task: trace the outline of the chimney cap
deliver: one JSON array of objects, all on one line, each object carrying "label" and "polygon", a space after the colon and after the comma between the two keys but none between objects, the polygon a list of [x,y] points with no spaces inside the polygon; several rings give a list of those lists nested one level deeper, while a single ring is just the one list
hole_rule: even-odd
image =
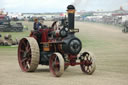
[{"label": "chimney cap", "polygon": [[72,5],[68,5],[67,10],[73,9],[72,10],[76,8]]}]

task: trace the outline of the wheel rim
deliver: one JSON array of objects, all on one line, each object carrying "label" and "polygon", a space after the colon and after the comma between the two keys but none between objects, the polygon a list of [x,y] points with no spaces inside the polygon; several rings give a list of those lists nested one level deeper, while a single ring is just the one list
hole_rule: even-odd
[{"label": "wheel rim", "polygon": [[59,53],[54,53],[50,58],[49,64],[50,70],[50,71],[54,76],[59,77],[63,74],[64,70],[64,60],[61,54]]},{"label": "wheel rim", "polygon": [[33,38],[24,38],[20,41],[18,49],[18,58],[19,64],[21,68],[21,70],[27,72],[31,71],[35,71],[38,65],[39,61],[39,48],[37,43],[35,39]]},{"label": "wheel rim", "polygon": [[93,53],[87,52],[85,56],[85,59],[83,60],[81,60],[82,65],[81,63],[80,67],[81,65],[81,69],[84,73],[92,75],[91,74],[95,71],[96,67],[94,59],[94,56],[91,54]]}]

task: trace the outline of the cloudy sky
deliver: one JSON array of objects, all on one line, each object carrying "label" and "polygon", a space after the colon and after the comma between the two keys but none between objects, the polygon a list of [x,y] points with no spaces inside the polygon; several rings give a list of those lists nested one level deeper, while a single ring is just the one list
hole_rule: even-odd
[{"label": "cloudy sky", "polygon": [[67,5],[72,4],[74,4],[79,12],[80,9],[81,10],[91,11],[95,11],[99,9],[100,10],[108,11],[109,10],[114,10],[119,9],[120,5],[121,6],[125,9],[128,10],[128,0],[0,0],[0,8],[4,8],[7,10],[5,11],[14,12],[33,12],[37,13],[50,12],[64,12],[66,9]]}]

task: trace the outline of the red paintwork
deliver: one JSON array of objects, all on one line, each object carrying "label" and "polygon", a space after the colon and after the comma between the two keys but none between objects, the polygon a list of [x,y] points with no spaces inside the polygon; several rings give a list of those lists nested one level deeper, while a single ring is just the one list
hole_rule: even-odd
[{"label": "red paintwork", "polygon": [[71,60],[77,57],[77,55],[69,55],[69,59]]},{"label": "red paintwork", "polygon": [[[44,28],[46,29],[40,29],[39,31],[41,34],[42,38],[40,43],[57,43],[56,39],[57,37],[58,39],[59,35],[60,34],[56,33],[56,38],[55,39],[49,39],[48,37],[48,33],[51,31],[57,31],[53,29]],[[68,59],[71,61],[69,63],[65,63],[66,66],[69,65],[73,66],[82,64],[86,64],[88,63],[80,62],[76,62],[77,58],[77,55],[74,55],[68,54]],[[58,43],[57,46],[59,51],[63,54],[64,54],[64,53],[61,47],[61,44]],[[34,35],[34,33],[38,33],[33,31],[32,31],[30,35],[30,37],[35,37],[33,38],[37,39]],[[50,70],[53,71],[53,69]],[[56,75],[55,72],[54,75]],[[63,42],[63,39],[62,40]],[[51,48],[50,47],[50,49],[51,49]],[[50,62],[51,62],[51,61],[50,60]]]},{"label": "red paintwork", "polygon": [[44,42],[48,42],[48,35],[49,29],[42,29],[38,30],[42,33],[42,37],[41,41]]},{"label": "red paintwork", "polygon": [[[50,29],[46,28],[44,29],[40,29],[39,31],[42,35],[41,34],[42,37],[41,42],[48,42],[49,41],[48,38],[48,32],[53,31],[53,29]],[[30,37],[34,37],[37,41],[37,37],[33,35],[36,33],[38,33],[33,31],[30,33]]]},{"label": "red paintwork", "polygon": [[35,36],[34,35],[35,32],[31,31],[30,36],[31,37],[35,38],[37,41],[37,37]]},{"label": "red paintwork", "polygon": [[119,13],[114,13],[116,14],[112,14],[112,16],[123,16],[128,15],[128,13],[121,13],[123,14]]},{"label": "red paintwork", "polygon": [[87,60],[79,62],[77,62],[74,60],[75,61],[70,61],[70,63],[65,63],[65,66],[72,65],[70,66],[81,65],[89,66],[93,63],[91,61]]},{"label": "red paintwork", "polygon": [[0,18],[4,18],[6,15],[0,15]]},{"label": "red paintwork", "polygon": [[56,37],[58,38],[59,37],[59,33],[57,31],[56,33]]}]

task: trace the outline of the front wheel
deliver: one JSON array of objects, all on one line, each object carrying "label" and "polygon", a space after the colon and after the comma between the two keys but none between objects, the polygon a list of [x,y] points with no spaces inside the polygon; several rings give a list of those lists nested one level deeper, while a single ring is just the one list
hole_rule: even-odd
[{"label": "front wheel", "polygon": [[61,54],[59,53],[55,53],[53,54],[52,54],[51,58],[50,56],[49,65],[50,71],[54,76],[59,77],[63,74],[64,70],[64,60]]},{"label": "front wheel", "polygon": [[80,68],[81,66],[81,70],[85,73],[90,75],[95,71],[96,67],[95,60],[94,59],[94,55],[92,53],[88,52],[84,52],[81,56],[83,59],[82,58],[80,62],[81,62]]}]

